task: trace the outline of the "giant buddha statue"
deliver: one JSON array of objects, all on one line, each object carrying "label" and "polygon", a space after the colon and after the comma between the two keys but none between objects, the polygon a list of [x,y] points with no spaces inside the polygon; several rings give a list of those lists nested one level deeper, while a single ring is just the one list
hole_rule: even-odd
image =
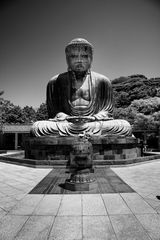
[{"label": "giant buddha statue", "polygon": [[108,78],[101,74],[91,71],[91,66],[93,58],[93,45],[86,40],[81,38],[78,38],[71,41],[65,48],[66,59],[68,67],[68,71],[55,76],[50,80],[47,86],[47,106],[49,118],[48,120],[38,121],[33,124],[31,131],[33,135],[37,137],[44,136],[75,136],[84,133],[91,135],[97,135],[105,136],[113,134],[114,135],[131,136],[132,133],[130,124],[126,120],[118,119],[113,119],[112,115],[113,107],[113,101],[112,86],[110,81]]}]

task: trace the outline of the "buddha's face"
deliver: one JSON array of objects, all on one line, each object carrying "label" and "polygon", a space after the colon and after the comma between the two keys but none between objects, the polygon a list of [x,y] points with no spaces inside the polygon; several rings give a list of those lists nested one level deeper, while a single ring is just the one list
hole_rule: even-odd
[{"label": "buddha's face", "polygon": [[92,57],[90,53],[86,47],[80,48],[77,47],[75,48],[70,49],[70,53],[68,57],[67,58],[67,62],[69,67],[72,71],[79,72],[86,72],[91,66],[92,61]]}]

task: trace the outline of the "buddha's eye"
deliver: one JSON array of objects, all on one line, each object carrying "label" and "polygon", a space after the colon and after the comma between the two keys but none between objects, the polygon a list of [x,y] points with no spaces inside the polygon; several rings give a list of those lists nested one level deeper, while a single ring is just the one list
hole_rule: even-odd
[{"label": "buddha's eye", "polygon": [[86,59],[89,57],[87,56],[89,55],[85,54],[81,56]]},{"label": "buddha's eye", "polygon": [[70,58],[75,58],[76,56],[77,55],[74,54],[70,55]]}]

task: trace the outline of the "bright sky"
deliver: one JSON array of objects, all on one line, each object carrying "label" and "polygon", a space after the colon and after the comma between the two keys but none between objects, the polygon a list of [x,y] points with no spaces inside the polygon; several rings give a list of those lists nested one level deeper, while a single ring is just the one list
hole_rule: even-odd
[{"label": "bright sky", "polygon": [[147,77],[160,77],[160,32],[159,28],[160,22],[160,4],[159,0],[13,0],[4,0],[3,6],[0,10],[0,51],[1,55],[0,59],[0,90],[4,90],[4,98],[22,107],[27,105],[37,107],[43,102],[45,102],[47,83],[52,76],[66,71],[67,67],[65,59],[64,49],[67,43],[74,38],[81,37],[86,39],[92,43],[95,49],[92,70],[105,75],[111,79],[134,74],[143,74]]}]

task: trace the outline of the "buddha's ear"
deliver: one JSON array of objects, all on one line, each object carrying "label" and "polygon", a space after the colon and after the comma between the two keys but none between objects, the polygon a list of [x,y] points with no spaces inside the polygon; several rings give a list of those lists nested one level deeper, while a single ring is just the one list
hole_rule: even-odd
[{"label": "buddha's ear", "polygon": [[93,56],[91,56],[91,65],[93,61]]},{"label": "buddha's ear", "polygon": [[66,70],[71,71],[72,71],[72,70],[68,65],[68,69]]},{"label": "buddha's ear", "polygon": [[66,62],[68,67],[68,71],[70,71],[71,70],[69,66],[69,56],[66,55]]}]

